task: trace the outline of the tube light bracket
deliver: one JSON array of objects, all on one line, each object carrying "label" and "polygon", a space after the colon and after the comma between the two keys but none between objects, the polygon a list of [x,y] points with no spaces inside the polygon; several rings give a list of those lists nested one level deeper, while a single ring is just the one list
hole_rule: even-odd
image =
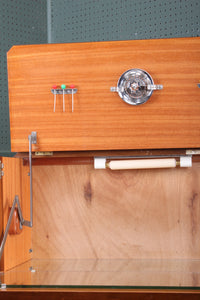
[{"label": "tube light bracket", "polygon": [[112,170],[136,169],[146,169],[167,168],[174,168],[178,166],[183,167],[192,167],[192,157],[190,156],[181,156],[180,159],[172,158],[154,158],[142,159],[126,159],[108,160],[108,162],[106,158],[94,158],[94,168],[97,169],[104,169],[108,168]]}]

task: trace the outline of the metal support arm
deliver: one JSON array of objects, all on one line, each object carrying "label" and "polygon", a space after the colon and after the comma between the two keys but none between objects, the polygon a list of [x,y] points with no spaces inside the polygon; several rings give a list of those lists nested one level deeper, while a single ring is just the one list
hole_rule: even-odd
[{"label": "metal support arm", "polygon": [[16,195],[14,199],[10,213],[6,227],[5,231],[0,247],[0,261],[2,256],[5,244],[9,230],[11,223],[13,215],[16,206],[17,204],[17,209],[20,222],[20,226],[24,226],[31,227],[33,226],[33,199],[32,180],[32,144],[36,144],[37,142],[37,134],[36,132],[32,132],[31,135],[28,136],[29,144],[29,165],[30,175],[29,173],[30,179],[30,221],[24,220],[18,196]]},{"label": "metal support arm", "polygon": [[28,136],[29,144],[29,159],[30,181],[30,221],[25,221],[24,224],[25,226],[32,227],[33,223],[33,197],[32,180],[32,144],[36,144],[37,142],[37,134],[36,132],[32,132],[31,135]]},{"label": "metal support arm", "polygon": [[9,230],[11,223],[15,208],[16,204],[17,206],[17,207],[20,223],[21,226],[24,225],[25,222],[22,215],[21,207],[20,205],[18,196],[16,195],[14,199],[10,213],[6,227],[4,235],[1,243],[0,250],[0,259],[1,259],[3,252],[5,244]]}]

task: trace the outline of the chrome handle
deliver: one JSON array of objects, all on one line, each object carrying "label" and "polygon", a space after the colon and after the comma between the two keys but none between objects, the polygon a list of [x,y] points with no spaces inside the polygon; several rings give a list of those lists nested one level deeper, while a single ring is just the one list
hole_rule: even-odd
[{"label": "chrome handle", "polygon": [[163,89],[163,85],[147,85],[147,90],[162,90]]},{"label": "chrome handle", "polygon": [[112,92],[118,92],[118,87],[111,87],[110,90]]},{"label": "chrome handle", "polygon": [[[163,89],[163,85],[148,85],[146,86],[141,86],[145,88],[146,87],[147,90],[162,90]],[[110,90],[112,92],[119,92],[119,88],[117,87],[111,87]]]},{"label": "chrome handle", "polygon": [[163,85],[159,84],[158,85],[154,84],[152,77],[145,71],[141,69],[130,69],[122,74],[118,81],[117,87],[111,87],[110,90],[112,92],[118,92],[118,95],[128,104],[133,105],[137,105],[145,103],[151,96],[154,90],[161,90],[163,89]]}]

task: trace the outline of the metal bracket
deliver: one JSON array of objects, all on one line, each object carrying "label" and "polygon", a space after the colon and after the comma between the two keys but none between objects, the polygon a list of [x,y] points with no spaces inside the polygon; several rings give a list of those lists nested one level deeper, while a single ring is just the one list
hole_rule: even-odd
[{"label": "metal bracket", "polygon": [[51,91],[52,93],[57,95],[70,94],[76,94],[78,90],[76,89],[78,88],[70,89],[72,88],[61,89],[57,88],[59,89],[51,89]]},{"label": "metal bracket", "polygon": [[28,136],[29,144],[29,166],[30,184],[30,221],[24,221],[24,225],[30,227],[32,227],[33,223],[33,196],[32,179],[32,144],[36,144],[37,142],[37,132],[32,132],[31,135]]},{"label": "metal bracket", "polygon": [[0,259],[1,259],[3,252],[5,244],[9,230],[11,224],[12,218],[16,206],[17,204],[17,209],[19,217],[20,222],[20,226],[24,226],[31,227],[33,226],[33,200],[32,181],[32,144],[36,144],[37,142],[37,134],[36,132],[32,132],[31,135],[28,136],[29,144],[29,156],[30,184],[30,221],[24,220],[22,213],[21,206],[20,207],[19,197],[16,195],[14,199],[10,213],[6,227],[5,231],[0,247]]},{"label": "metal bracket", "polygon": [[[65,102],[64,95],[67,94],[71,94],[72,96],[72,113],[74,110],[74,94],[76,94],[78,90],[76,89],[72,84],[70,88],[65,88],[67,86],[63,85],[61,85],[61,88],[55,88],[51,89],[51,91],[54,95],[54,110],[53,110],[55,113],[56,109],[56,95],[63,95],[63,112],[65,112]],[[64,88],[62,87],[64,86]]]},{"label": "metal bracket", "polygon": [[195,150],[191,149],[187,149],[189,150],[186,150],[186,155],[200,155],[200,149],[193,149]]},{"label": "metal bracket", "polygon": [[2,164],[0,160],[0,180],[4,174],[3,170],[2,170],[4,166],[3,163]]},{"label": "metal bracket", "polygon": [[36,151],[35,154],[35,156],[53,156],[53,151]]}]

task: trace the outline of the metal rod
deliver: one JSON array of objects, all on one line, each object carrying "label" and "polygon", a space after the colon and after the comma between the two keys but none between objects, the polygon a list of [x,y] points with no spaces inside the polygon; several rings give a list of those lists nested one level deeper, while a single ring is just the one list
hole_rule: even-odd
[{"label": "metal rod", "polygon": [[63,112],[65,112],[65,101],[64,94],[65,96],[64,91],[63,89],[63,91]]},{"label": "metal rod", "polygon": [[0,247],[0,259],[1,259],[5,244],[9,230],[11,223],[16,204],[17,205],[17,209],[20,222],[20,226],[25,226],[32,227],[33,225],[33,197],[32,178],[32,144],[36,144],[37,140],[37,134],[36,132],[32,132],[31,135],[28,136],[29,144],[29,160],[30,180],[30,221],[28,221],[24,220],[22,213],[21,206],[20,207],[19,197],[16,195],[13,202],[9,216],[5,231]]},{"label": "metal rod", "polygon": [[32,179],[32,145],[33,143],[36,144],[36,132],[32,132],[31,135],[28,136],[29,144],[29,162],[30,184],[30,221],[24,221],[24,225],[30,227],[34,226],[33,225],[33,196]]},{"label": "metal rod", "polygon": [[[54,94],[59,95],[63,95],[63,93],[66,94],[72,94],[72,88],[65,88],[64,91],[61,87],[60,89],[58,88],[54,88],[56,89],[51,89],[51,93]],[[73,88],[73,94],[76,94],[78,90],[77,88]]]},{"label": "metal rod", "polygon": [[54,89],[54,113],[56,109],[56,93]]},{"label": "metal rod", "polygon": [[23,226],[25,221],[23,217],[21,208],[18,196],[15,196],[16,200],[17,208],[20,221],[20,226]]},{"label": "metal rod", "polygon": [[29,162],[30,178],[30,227],[32,227],[33,217],[33,205],[32,192],[33,194],[32,185],[32,137],[30,134],[29,139]]},{"label": "metal rod", "polygon": [[8,220],[5,231],[0,247],[0,261],[3,253],[3,252],[5,244],[9,230],[11,223],[13,214],[14,214],[15,207],[17,203],[18,197],[19,196],[15,196],[12,206]]},{"label": "metal rod", "polygon": [[74,101],[73,94],[74,96],[73,90],[72,88],[72,113],[74,109]]}]

